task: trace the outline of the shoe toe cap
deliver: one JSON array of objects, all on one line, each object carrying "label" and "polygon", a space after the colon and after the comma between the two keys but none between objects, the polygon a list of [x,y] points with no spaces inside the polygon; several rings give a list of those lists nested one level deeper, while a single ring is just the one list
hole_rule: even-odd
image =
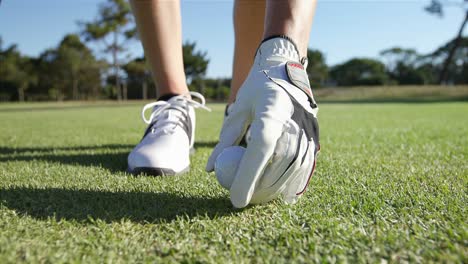
[{"label": "shoe toe cap", "polygon": [[184,144],[171,140],[166,140],[161,143],[161,140],[151,142],[148,140],[144,140],[136,146],[128,156],[128,166],[130,170],[134,170],[136,168],[153,168],[170,169],[176,172],[186,169],[189,165],[189,148],[188,143]]}]

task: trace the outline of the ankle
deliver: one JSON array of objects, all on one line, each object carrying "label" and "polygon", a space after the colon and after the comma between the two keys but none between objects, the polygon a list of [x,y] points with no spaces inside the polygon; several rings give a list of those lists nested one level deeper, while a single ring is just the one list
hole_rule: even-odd
[{"label": "ankle", "polygon": [[178,93],[166,93],[162,95],[156,100],[159,101],[167,101],[176,96],[182,95]]}]

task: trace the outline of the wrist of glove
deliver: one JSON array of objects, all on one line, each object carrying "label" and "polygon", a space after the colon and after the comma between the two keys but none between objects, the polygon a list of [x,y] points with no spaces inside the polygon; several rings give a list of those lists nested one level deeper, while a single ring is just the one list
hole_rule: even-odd
[{"label": "wrist of glove", "polygon": [[280,38],[274,38],[263,43],[258,50],[252,70],[238,93],[236,100],[230,108],[223,125],[220,135],[220,140],[209,159],[206,169],[212,172],[217,157],[226,148],[239,144],[249,127],[249,136],[247,148],[240,161],[230,187],[231,201],[235,207],[241,208],[246,206],[250,203],[254,204],[267,202],[282,195],[286,202],[293,203],[304,193],[314,169],[316,156],[319,149],[319,136],[317,118],[318,108],[313,97],[309,84],[308,78],[303,66],[299,61],[299,56],[295,47],[290,41]]}]

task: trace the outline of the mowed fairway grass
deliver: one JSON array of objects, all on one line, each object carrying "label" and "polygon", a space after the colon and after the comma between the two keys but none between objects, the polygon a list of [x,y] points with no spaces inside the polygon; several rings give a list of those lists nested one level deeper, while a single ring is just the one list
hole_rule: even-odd
[{"label": "mowed fairway grass", "polygon": [[321,151],[314,176],[307,191],[297,205],[284,205],[281,200],[240,210],[233,209],[229,200],[229,193],[218,185],[215,176],[204,171],[206,161],[217,140],[223,117],[224,105],[212,104],[213,113],[198,111],[196,152],[192,157],[192,169],[184,175],[172,177],[131,176],[125,172],[127,155],[140,139],[145,128],[140,118],[141,102],[127,104],[10,104],[0,105],[0,263],[30,262],[57,263],[63,262],[110,263],[145,262],[214,262],[218,263],[277,262],[443,262],[467,263],[468,259],[468,103],[320,104]]}]

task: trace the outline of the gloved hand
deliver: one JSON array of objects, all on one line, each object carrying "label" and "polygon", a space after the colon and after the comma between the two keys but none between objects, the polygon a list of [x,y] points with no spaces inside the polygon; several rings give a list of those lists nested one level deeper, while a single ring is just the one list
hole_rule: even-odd
[{"label": "gloved hand", "polygon": [[296,47],[292,41],[282,37],[276,37],[263,42],[257,51],[254,63],[246,80],[238,92],[236,100],[230,107],[222,128],[219,142],[212,152],[206,167],[206,171],[213,171],[216,159],[223,149],[239,144],[250,125],[247,148],[241,160],[235,177],[230,188],[231,202],[236,208],[242,208],[251,203],[262,203],[272,200],[282,194],[286,201],[293,203],[300,197],[305,190],[315,167],[316,154],[319,149],[319,141],[317,117],[318,108],[312,94],[307,75],[302,64]]}]

